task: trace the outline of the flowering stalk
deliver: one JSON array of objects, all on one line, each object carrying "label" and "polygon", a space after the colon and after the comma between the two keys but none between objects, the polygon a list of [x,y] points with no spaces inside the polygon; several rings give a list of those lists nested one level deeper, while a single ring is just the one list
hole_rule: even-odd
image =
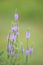
[{"label": "flowering stalk", "polygon": [[26,65],[28,65],[28,50],[26,50]]},{"label": "flowering stalk", "polygon": [[27,51],[28,49],[28,38],[27,40]]},{"label": "flowering stalk", "polygon": [[14,15],[14,19],[17,23],[19,17],[17,11]]},{"label": "flowering stalk", "polygon": [[26,65],[28,65],[28,38],[27,40],[27,45],[26,56]]},{"label": "flowering stalk", "polygon": [[26,56],[26,65],[28,65],[28,57],[29,53],[28,46],[28,38],[30,38],[30,32],[26,32],[26,33],[27,45]]},{"label": "flowering stalk", "polygon": [[30,57],[33,52],[33,49],[32,47],[29,49]]}]

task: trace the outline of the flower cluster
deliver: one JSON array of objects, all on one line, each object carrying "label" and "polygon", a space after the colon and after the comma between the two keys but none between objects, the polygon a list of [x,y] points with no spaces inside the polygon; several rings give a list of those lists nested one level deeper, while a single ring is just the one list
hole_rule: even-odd
[{"label": "flower cluster", "polygon": [[18,17],[19,19],[18,13],[15,13],[14,16],[15,21],[18,21]]},{"label": "flower cluster", "polygon": [[[11,28],[11,32],[13,33],[9,33],[7,38],[8,40],[8,50],[11,55],[16,55],[14,54],[18,55],[15,53],[17,51],[13,50],[13,46],[15,45],[12,44],[17,42],[16,41],[19,35],[19,27],[20,26],[16,25],[13,24]],[[18,14],[16,13],[15,12],[14,17],[15,21],[19,20],[18,19]],[[16,48],[14,48],[14,49],[15,49]],[[14,53],[14,51],[15,51],[15,52]]]},{"label": "flower cluster", "polygon": [[[8,37],[8,52],[9,52],[11,56],[18,56],[18,55],[15,50],[15,47],[12,46],[15,46],[15,43],[17,48],[17,42],[16,44],[17,40],[17,39],[19,35],[19,28],[18,24],[16,25],[12,25],[11,30],[12,33],[9,33],[7,39]],[[26,52],[25,49],[23,47],[20,49],[23,55],[25,53],[25,54],[27,58],[29,54],[30,56],[33,52],[33,48],[32,47],[28,49],[27,47]],[[26,36],[26,40],[27,40],[30,38],[30,32],[28,30],[25,35]],[[18,21],[19,15],[18,17],[18,13],[15,13],[14,16],[14,20],[17,21]],[[28,47],[28,41],[27,42],[26,44]],[[19,44],[18,43],[18,45],[19,45]],[[19,52],[19,54],[20,54],[20,53]]]},{"label": "flower cluster", "polygon": [[26,56],[27,56],[32,54],[33,52],[33,48],[32,47],[30,48],[25,51],[23,47],[22,50],[22,54],[24,54],[25,52]]}]

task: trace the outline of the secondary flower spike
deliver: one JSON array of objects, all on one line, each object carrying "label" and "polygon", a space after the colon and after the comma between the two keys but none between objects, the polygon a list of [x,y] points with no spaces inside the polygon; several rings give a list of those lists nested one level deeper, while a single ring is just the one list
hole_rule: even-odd
[{"label": "secondary flower spike", "polygon": [[18,17],[19,17],[17,12],[16,14],[15,12],[14,17],[15,21],[18,21]]},{"label": "secondary flower spike", "polygon": [[30,54],[32,54],[33,50],[33,48],[30,48],[29,51]]},{"label": "secondary flower spike", "polygon": [[19,30],[19,27],[16,25],[12,25],[11,29],[12,31],[13,32]]},{"label": "secondary flower spike", "polygon": [[26,37],[27,39],[30,38],[30,32],[26,32]]},{"label": "secondary flower spike", "polygon": [[13,24],[11,29],[12,31],[13,33],[15,29],[14,25]]},{"label": "secondary flower spike", "polygon": [[26,56],[30,55],[29,54],[29,50],[26,50]]},{"label": "secondary flower spike", "polygon": [[12,45],[12,43],[9,43],[8,46],[8,51],[11,52],[13,48]]},{"label": "secondary flower spike", "polygon": [[12,35],[11,39],[15,41],[16,41],[16,35],[12,34]]}]

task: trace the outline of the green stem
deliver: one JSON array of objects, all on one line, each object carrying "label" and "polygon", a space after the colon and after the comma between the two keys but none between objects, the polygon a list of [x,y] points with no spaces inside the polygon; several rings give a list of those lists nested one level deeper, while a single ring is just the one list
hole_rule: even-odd
[{"label": "green stem", "polygon": [[28,65],[28,56],[26,56],[26,65]]},{"label": "green stem", "polygon": [[[26,65],[28,65],[28,56],[26,56]],[[28,38],[27,40],[27,51],[28,49]]]},{"label": "green stem", "polygon": [[27,40],[27,50],[28,48],[28,38]]}]

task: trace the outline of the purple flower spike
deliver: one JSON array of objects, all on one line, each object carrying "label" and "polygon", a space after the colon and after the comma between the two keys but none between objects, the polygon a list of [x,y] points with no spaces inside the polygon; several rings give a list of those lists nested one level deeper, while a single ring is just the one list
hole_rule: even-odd
[{"label": "purple flower spike", "polygon": [[22,53],[24,53],[24,48],[22,48]]},{"label": "purple flower spike", "polygon": [[30,32],[26,32],[26,37],[27,39],[30,38]]},{"label": "purple flower spike", "polygon": [[15,26],[13,25],[11,29],[12,31],[12,32],[20,30],[19,29],[19,28],[16,24]]},{"label": "purple flower spike", "polygon": [[9,43],[8,48],[9,52],[11,52],[13,48],[12,47],[12,43]]},{"label": "purple flower spike", "polygon": [[19,29],[19,26],[15,25],[16,31],[20,30]]},{"label": "purple flower spike", "polygon": [[13,34],[12,36],[12,40],[16,41],[16,35]]},{"label": "purple flower spike", "polygon": [[30,48],[29,51],[30,54],[32,54],[33,50],[33,48]]},{"label": "purple flower spike", "polygon": [[18,13],[15,13],[14,16],[15,21],[19,20],[18,19]]},{"label": "purple flower spike", "polygon": [[12,29],[12,31],[13,33],[15,29],[14,24],[11,29]]},{"label": "purple flower spike", "polygon": [[12,32],[16,31],[17,27],[13,25],[11,29],[12,29]]},{"label": "purple flower spike", "polygon": [[26,56],[30,55],[29,54],[29,50],[26,50]]}]

